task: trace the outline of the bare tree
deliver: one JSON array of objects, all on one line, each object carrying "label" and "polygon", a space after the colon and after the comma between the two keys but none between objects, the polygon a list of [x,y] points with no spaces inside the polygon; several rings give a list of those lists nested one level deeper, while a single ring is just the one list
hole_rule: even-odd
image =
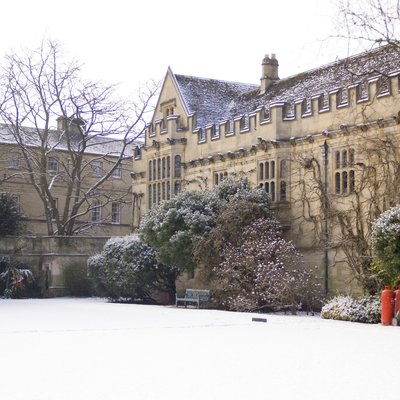
[{"label": "bare tree", "polygon": [[360,45],[365,49],[369,49],[378,45],[383,45],[388,44],[400,49],[400,0],[337,0],[335,3],[338,10],[338,14],[336,22],[336,28],[337,36],[347,40],[350,48],[359,47]]},{"label": "bare tree", "polygon": [[[334,187],[327,188],[324,173],[324,160],[318,153],[304,155],[298,154],[297,158],[293,160],[293,165],[297,166],[299,179],[297,187],[301,195],[293,201],[300,205],[301,213],[298,217],[303,223],[312,224],[313,228],[315,246],[330,250],[330,266],[346,260],[354,278],[365,292],[374,293],[382,285],[376,272],[372,266],[373,256],[371,245],[372,224],[383,211],[400,202],[400,139],[390,131],[379,131],[359,133],[358,143],[354,157],[346,161],[350,170],[354,171],[354,181],[350,182],[350,175],[346,175],[348,185],[346,193],[340,192]],[[399,122],[390,120],[385,122],[390,126]],[[334,162],[334,154],[330,151],[330,163]]]},{"label": "bare tree", "polygon": [[[158,86],[154,84],[147,85],[139,94],[137,102],[132,104],[117,98],[115,87],[85,80],[81,75],[81,66],[74,61],[65,61],[60,44],[45,39],[38,49],[26,51],[20,54],[12,53],[6,56],[1,75],[0,90],[0,120],[4,124],[2,128],[12,137],[22,153],[24,173],[35,189],[43,205],[49,235],[73,235],[102,221],[91,222],[82,217],[91,212],[96,205],[96,199],[101,199],[102,206],[110,202],[127,200],[130,195],[130,183],[121,191],[111,190],[108,182],[110,177],[124,165],[124,160],[131,159],[132,147],[144,131],[144,117],[151,107],[151,103]],[[56,185],[63,190],[63,205],[58,204],[51,188]]]}]

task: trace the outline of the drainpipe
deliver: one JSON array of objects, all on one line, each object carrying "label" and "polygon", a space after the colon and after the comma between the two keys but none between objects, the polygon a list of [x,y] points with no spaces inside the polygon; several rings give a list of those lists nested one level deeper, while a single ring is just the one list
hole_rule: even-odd
[{"label": "drainpipe", "polygon": [[328,234],[328,159],[329,147],[326,140],[321,147],[323,159],[323,188],[322,207],[323,215],[322,228],[323,250],[324,279],[324,290],[326,296],[329,292],[329,280],[328,269],[329,265],[328,242],[329,237]]}]

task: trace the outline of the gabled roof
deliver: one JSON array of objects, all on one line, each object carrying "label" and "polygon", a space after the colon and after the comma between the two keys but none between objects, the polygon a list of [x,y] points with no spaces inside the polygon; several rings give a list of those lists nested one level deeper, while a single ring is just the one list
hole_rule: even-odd
[{"label": "gabled roof", "polygon": [[197,126],[205,126],[212,123],[228,119],[235,113],[238,107],[237,102],[239,96],[257,89],[258,85],[247,84],[195,77],[191,76],[175,75],[175,78],[190,113],[196,112],[197,120]]},{"label": "gabled roof", "polygon": [[219,122],[254,111],[257,107],[275,102],[290,102],[300,99],[307,98],[341,88],[345,88],[380,75],[387,75],[400,71],[400,50],[389,46],[385,46],[378,49],[363,53],[344,59],[274,82],[264,95],[260,95],[259,85],[230,82],[213,79],[199,78],[191,76],[175,75],[181,93],[191,113],[196,112],[197,120],[196,126],[200,127]]}]

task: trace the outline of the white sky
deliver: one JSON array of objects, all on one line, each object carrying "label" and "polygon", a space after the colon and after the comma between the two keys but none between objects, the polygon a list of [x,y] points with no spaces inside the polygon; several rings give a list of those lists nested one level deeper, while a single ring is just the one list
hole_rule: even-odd
[{"label": "white sky", "polygon": [[60,41],[70,56],[85,64],[86,71],[92,78],[104,80],[108,83],[120,83],[125,93],[133,92],[149,79],[160,80],[164,76],[169,65],[175,73],[258,84],[261,73],[261,61],[265,54],[276,53],[280,66],[280,77],[283,78],[324,64],[346,55],[346,46],[339,47],[336,40],[326,40],[333,32],[332,18],[335,9],[330,0],[263,0],[231,1],[205,0],[194,2],[186,0],[112,0],[72,0],[66,1],[44,0],[5,0],[1,7],[2,18],[0,24],[0,56],[12,48],[17,50],[20,46],[37,47],[44,36]]}]

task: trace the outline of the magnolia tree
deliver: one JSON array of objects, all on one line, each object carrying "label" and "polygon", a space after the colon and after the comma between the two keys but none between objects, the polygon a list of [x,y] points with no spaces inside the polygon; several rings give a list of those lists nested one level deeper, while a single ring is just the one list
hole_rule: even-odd
[{"label": "magnolia tree", "polygon": [[114,300],[155,302],[154,297],[156,293],[165,292],[172,295],[175,293],[175,283],[178,273],[176,268],[166,266],[157,262],[154,251],[151,247],[144,243],[136,236],[128,236],[120,238],[113,238],[108,240],[103,249],[102,253],[91,257],[88,261],[88,265],[90,273],[102,294]]},{"label": "magnolia tree", "polygon": [[395,284],[400,282],[400,204],[382,213],[378,219],[373,223],[372,240],[373,248],[378,260],[376,267],[384,282]]},{"label": "magnolia tree", "polygon": [[271,216],[270,210],[262,203],[254,202],[250,202],[244,199],[239,199],[235,198],[226,204],[217,217],[215,221],[215,225],[211,231],[200,240],[195,242],[193,248],[193,254],[197,263],[202,266],[201,270],[201,278],[205,281],[211,283],[214,279],[214,270],[217,270],[223,260],[223,250],[227,243],[234,246],[240,243],[243,238],[243,228],[251,224],[257,219]]},{"label": "magnolia tree", "polygon": [[239,240],[225,244],[222,248],[222,262],[213,268],[217,297],[222,305],[229,309],[241,311],[250,311],[289,308],[292,312],[301,307],[312,307],[319,297],[320,287],[315,281],[312,272],[304,266],[301,256],[292,243],[282,238],[281,226],[275,218],[260,218],[244,227]]}]

